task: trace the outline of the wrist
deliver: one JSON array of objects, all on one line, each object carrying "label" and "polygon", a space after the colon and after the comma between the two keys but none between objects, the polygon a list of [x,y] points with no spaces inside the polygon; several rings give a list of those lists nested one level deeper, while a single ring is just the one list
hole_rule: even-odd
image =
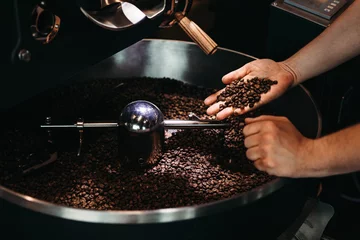
[{"label": "wrist", "polygon": [[292,81],[291,87],[293,87],[299,84],[298,75],[294,67],[293,68],[289,62],[285,60],[285,61],[278,62],[281,68],[289,74],[289,77]]},{"label": "wrist", "polygon": [[303,177],[324,177],[329,175],[329,165],[327,162],[328,158],[324,157],[322,145],[320,139],[309,139],[307,137],[302,146],[299,159],[301,161],[299,174]]}]

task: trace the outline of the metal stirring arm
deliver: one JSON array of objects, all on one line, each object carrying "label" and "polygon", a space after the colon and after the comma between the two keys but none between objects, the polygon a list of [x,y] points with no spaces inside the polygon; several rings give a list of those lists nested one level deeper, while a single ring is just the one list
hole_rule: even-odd
[{"label": "metal stirring arm", "polygon": [[[204,129],[215,128],[213,129],[222,128],[226,128],[230,125],[229,124],[216,121],[212,120],[208,121],[204,120],[164,120],[164,127],[167,129]],[[45,125],[41,125],[41,128],[73,128],[81,130],[81,129],[88,128],[115,128],[119,127],[119,124],[114,122],[102,123],[92,122],[94,123],[87,123],[80,121],[75,124],[71,125],[53,125],[49,124]]]},{"label": "metal stirring arm", "polygon": [[165,120],[164,123],[164,127],[168,129],[211,129],[226,128],[230,125],[229,124],[216,121],[211,121],[189,120]]},{"label": "metal stirring arm", "polygon": [[[163,138],[165,134],[165,129],[216,129],[229,127],[229,124],[214,120],[208,119],[202,120],[193,113],[190,113],[188,117],[193,120],[165,120],[162,112],[157,106],[150,102],[143,100],[139,100],[130,103],[122,110],[118,122],[101,122],[85,123],[83,119],[79,118],[75,125],[53,125],[47,120],[45,125],[41,125],[41,128],[66,128],[77,129],[79,132],[79,143],[78,156],[80,156],[83,143],[83,133],[85,128],[117,128],[121,139],[119,142],[119,151],[123,153],[124,164],[128,164],[130,162],[141,166],[155,163],[159,159],[155,157],[162,153],[161,147],[164,143]],[[133,153],[134,146],[140,146],[145,148],[146,153],[142,152]]]},{"label": "metal stirring arm", "polygon": [[[194,114],[190,113],[189,118],[198,119],[196,120],[164,120],[163,123],[157,123],[159,124],[163,124],[165,129],[216,129],[227,128],[230,124],[220,122],[215,120],[201,120]],[[50,117],[46,117],[47,120],[45,125],[41,125],[41,128],[63,128],[61,129],[68,128],[73,128],[79,130],[79,146],[77,156],[81,156],[81,151],[84,140],[83,132],[85,128],[118,128],[121,124],[114,122],[104,122],[106,123],[99,122],[85,123],[83,119],[79,118],[75,124],[69,125],[52,125],[49,121]]]},{"label": "metal stirring arm", "polygon": [[59,125],[42,125],[39,127],[44,128],[74,128],[78,129],[89,128],[116,128],[120,125],[117,123],[96,123],[98,122],[91,123],[77,122],[76,124],[68,125],[61,124]]},{"label": "metal stirring arm", "polygon": [[83,136],[84,128],[114,128],[118,127],[118,123],[85,123],[83,119],[81,118],[79,118],[76,124],[70,125],[54,125],[50,124],[49,119],[51,119],[51,117],[47,117],[46,120],[46,125],[41,125],[41,128],[73,128],[78,129],[79,133],[79,146],[77,154],[77,156],[80,156],[81,155],[81,151],[84,140],[84,134]]},{"label": "metal stirring arm", "polygon": [[[229,124],[221,122],[217,120],[213,120],[209,119],[203,120],[193,112],[189,112],[188,116],[190,120],[176,120],[178,119],[170,120],[164,120],[164,128],[169,129],[204,129],[215,128],[213,129],[221,128],[225,128],[229,127]],[[41,128],[74,128],[78,129],[89,128],[115,128],[119,127],[119,124],[115,122],[107,122],[102,123],[98,122],[89,123],[85,123],[83,119],[79,118],[76,124],[70,125],[51,125],[48,119],[51,119],[51,117],[46,117],[46,125],[41,125]],[[82,142],[82,139],[79,140]]]}]

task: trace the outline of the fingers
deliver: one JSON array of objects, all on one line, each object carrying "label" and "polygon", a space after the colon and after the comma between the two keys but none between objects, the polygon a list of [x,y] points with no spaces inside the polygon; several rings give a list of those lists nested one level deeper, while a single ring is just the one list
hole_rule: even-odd
[{"label": "fingers", "polygon": [[256,134],[245,138],[244,142],[244,146],[249,149],[255,147],[259,145],[261,141],[260,136],[261,135]]},{"label": "fingers", "polygon": [[263,158],[264,156],[262,155],[264,155],[262,150],[257,146],[250,148],[246,151],[246,156],[249,160],[254,161],[256,161]]},{"label": "fingers", "polygon": [[267,159],[259,159],[254,162],[254,166],[260,171],[268,173],[270,175],[275,175],[280,176],[283,174],[279,174],[279,171],[274,168],[274,166],[273,162],[272,162]]},{"label": "fingers", "polygon": [[234,115],[234,110],[232,107],[228,107],[224,109],[218,113],[217,112],[216,119],[220,121],[232,115],[233,113]]},{"label": "fingers", "polygon": [[254,166],[260,171],[266,172],[266,168],[264,162],[262,160],[258,160],[254,162]]},{"label": "fingers", "polygon": [[[248,106],[242,109],[238,109],[230,108],[227,109],[223,112],[219,112],[220,110],[220,105],[225,103],[223,101],[221,102],[216,102],[217,100],[217,96],[225,89],[222,89],[216,93],[211,95],[204,100],[205,105],[206,105],[210,106],[207,111],[208,116],[209,115],[213,115],[217,114],[217,119],[222,120],[232,115],[233,114],[237,115],[241,115],[258,108],[265,104],[265,102],[261,101],[257,103],[251,108]],[[256,121],[269,120],[273,120],[273,118],[263,118],[257,119],[247,119],[248,123],[250,123]]]},{"label": "fingers", "polygon": [[261,121],[277,121],[282,120],[283,117],[279,116],[267,115],[263,115],[253,118],[247,118],[245,119],[245,123],[248,124]]},{"label": "fingers", "polygon": [[258,134],[261,130],[263,126],[262,122],[253,122],[253,123],[245,125],[245,127],[243,129],[243,134],[245,138],[246,138],[252,135]]},{"label": "fingers", "polygon": [[214,115],[218,113],[220,109],[220,105],[225,103],[223,102],[218,102],[210,106],[207,110],[207,114],[210,115]]},{"label": "fingers", "polygon": [[210,105],[216,102],[217,100],[217,96],[220,95],[221,92],[225,90],[223,89],[220,90],[213,94],[209,96],[204,100],[204,104],[209,106]]},{"label": "fingers", "polygon": [[247,64],[242,67],[223,76],[222,80],[224,84],[229,84],[233,81],[237,79],[242,78],[247,74],[247,68],[248,70]]},{"label": "fingers", "polygon": [[207,109],[207,114],[210,115],[215,115],[216,113],[216,119],[220,121],[234,114],[234,109],[232,107],[228,107],[220,111],[220,105],[225,103],[223,102],[218,102],[214,104]]}]

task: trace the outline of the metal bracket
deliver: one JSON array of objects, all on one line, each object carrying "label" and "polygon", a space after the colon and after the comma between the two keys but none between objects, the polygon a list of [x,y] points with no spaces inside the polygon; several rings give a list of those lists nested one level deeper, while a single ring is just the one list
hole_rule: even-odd
[{"label": "metal bracket", "polygon": [[78,158],[81,154],[81,151],[83,143],[83,139],[84,125],[84,120],[83,118],[79,118],[76,125],[77,125],[77,126],[79,130],[79,146],[77,154]]},{"label": "metal bracket", "polygon": [[33,11],[32,16],[32,24],[30,27],[33,36],[35,40],[42,42],[43,44],[47,44],[51,42],[56,36],[59,30],[60,26],[61,19],[56,15],[52,13],[48,10],[45,8],[45,4],[43,1],[41,4],[36,6]]}]

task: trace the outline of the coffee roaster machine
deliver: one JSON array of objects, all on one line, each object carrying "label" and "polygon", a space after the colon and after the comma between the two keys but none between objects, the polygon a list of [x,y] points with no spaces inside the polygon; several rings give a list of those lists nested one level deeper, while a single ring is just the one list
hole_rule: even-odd
[{"label": "coffee roaster machine", "polygon": [[[0,106],[4,122],[15,122],[28,121],[36,112],[36,107],[23,109],[25,118],[20,121],[7,114],[12,109],[25,103],[34,96],[49,89],[70,84],[78,79],[140,76],[176,78],[195,85],[218,88],[222,86],[220,79],[226,73],[254,59],[248,55],[220,47],[192,21],[186,17],[191,8],[191,1],[48,1],[18,1],[5,1],[6,17],[5,26],[12,34],[5,39],[6,44],[2,44],[2,68],[5,80],[0,90]],[[46,202],[21,194],[0,186],[1,231],[15,237],[44,239],[50,236],[55,239],[74,238],[111,238],[120,236],[126,239],[162,238],[187,239],[217,239],[221,237],[228,239],[237,239],[242,237],[246,239],[275,239],[279,237],[283,239],[291,239],[317,204],[317,198],[321,189],[319,181],[315,179],[306,179],[296,180],[278,178],[262,186],[224,201],[212,202],[204,205],[148,211],[96,211],[70,208]],[[291,119],[304,135],[314,138],[321,136],[322,120],[317,104],[306,88],[299,86],[271,104],[278,113]],[[144,39],[159,28],[168,28],[179,25],[196,43],[168,40]]]}]

